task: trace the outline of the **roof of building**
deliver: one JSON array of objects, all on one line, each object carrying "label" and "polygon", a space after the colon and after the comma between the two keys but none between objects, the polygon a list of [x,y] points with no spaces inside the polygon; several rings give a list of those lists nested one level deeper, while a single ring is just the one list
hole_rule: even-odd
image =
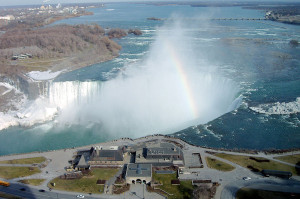
[{"label": "roof of building", "polygon": [[117,146],[94,146],[95,149],[100,150],[117,150],[120,148]]},{"label": "roof of building", "polygon": [[180,155],[180,150],[176,147],[169,148],[163,147],[159,148],[161,147],[155,147],[151,148],[147,148],[147,155]]},{"label": "roof of building", "polygon": [[87,163],[84,155],[81,155],[80,159],[77,165],[77,167],[88,167],[89,165]]},{"label": "roof of building", "polygon": [[127,168],[126,177],[151,177],[152,175],[152,165],[150,164],[128,164]]},{"label": "roof of building", "polygon": [[91,156],[90,161],[123,161],[123,155],[122,150],[98,150],[94,149],[92,152]]}]

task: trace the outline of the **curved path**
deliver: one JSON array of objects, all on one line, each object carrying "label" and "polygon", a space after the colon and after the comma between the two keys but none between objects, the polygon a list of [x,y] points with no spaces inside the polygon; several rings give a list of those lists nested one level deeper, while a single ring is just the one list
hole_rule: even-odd
[{"label": "curved path", "polygon": [[300,182],[290,179],[291,180],[286,180],[275,178],[265,178],[263,179],[258,179],[246,181],[242,180],[238,180],[227,184],[228,185],[225,185],[221,193],[221,199],[235,199],[235,196],[238,190],[244,187],[248,188],[257,189],[267,190],[271,191],[290,192],[300,193]]}]

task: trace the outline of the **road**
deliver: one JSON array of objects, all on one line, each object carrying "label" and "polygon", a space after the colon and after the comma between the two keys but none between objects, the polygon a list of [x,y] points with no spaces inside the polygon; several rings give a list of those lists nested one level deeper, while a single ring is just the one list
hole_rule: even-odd
[{"label": "road", "polygon": [[236,192],[241,188],[245,187],[249,188],[267,190],[271,191],[290,192],[300,193],[300,182],[292,179],[288,180],[281,179],[272,177],[273,178],[256,179],[247,181],[243,180],[237,180],[233,182],[231,182],[225,185],[221,193],[221,199],[235,199]]}]

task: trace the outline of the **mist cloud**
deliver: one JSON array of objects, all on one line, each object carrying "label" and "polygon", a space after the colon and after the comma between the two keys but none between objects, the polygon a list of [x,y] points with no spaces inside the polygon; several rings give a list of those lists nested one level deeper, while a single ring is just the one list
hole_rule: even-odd
[{"label": "mist cloud", "polygon": [[[95,84],[100,85],[98,91],[94,93],[92,97],[88,93],[80,98],[88,97],[88,100],[81,100],[79,104],[64,103],[61,113],[57,119],[60,124],[75,124],[88,125],[92,123],[99,123],[102,129],[99,131],[117,135],[135,137],[157,133],[170,133],[175,130],[179,130],[192,125],[202,124],[220,116],[236,107],[235,100],[239,90],[236,85],[232,81],[220,76],[216,67],[198,58],[201,57],[201,50],[196,48],[193,44],[191,38],[187,36],[187,30],[183,28],[180,22],[173,21],[158,29],[155,41],[151,46],[149,54],[139,63],[128,67],[116,78],[104,83],[94,82],[84,83],[87,84],[94,84],[90,88],[95,89]],[[80,87],[82,83],[71,83]]]}]

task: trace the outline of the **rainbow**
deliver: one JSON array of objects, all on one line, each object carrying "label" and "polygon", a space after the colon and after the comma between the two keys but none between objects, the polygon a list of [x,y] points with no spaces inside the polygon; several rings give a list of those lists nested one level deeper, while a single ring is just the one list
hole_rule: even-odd
[{"label": "rainbow", "polygon": [[167,41],[165,41],[165,45],[172,62],[172,66],[173,64],[176,68],[177,73],[178,73],[181,84],[182,84],[187,103],[191,112],[193,115],[194,119],[198,118],[198,115],[197,106],[194,99],[193,93],[189,84],[189,81],[186,73],[184,69],[184,66],[182,62],[174,49],[175,49],[171,43]]}]

